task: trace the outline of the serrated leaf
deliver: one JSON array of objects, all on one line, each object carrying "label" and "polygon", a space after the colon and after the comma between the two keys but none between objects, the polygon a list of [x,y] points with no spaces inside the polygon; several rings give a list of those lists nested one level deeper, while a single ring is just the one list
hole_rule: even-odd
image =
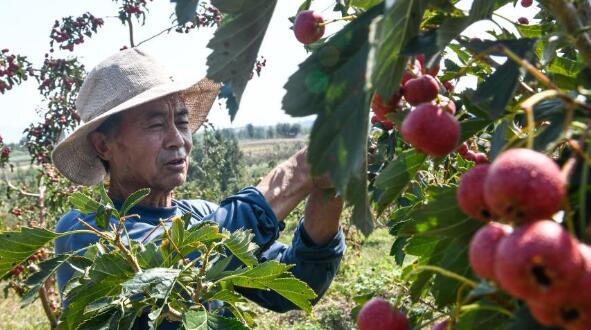
[{"label": "serrated leaf", "polygon": [[401,194],[408,184],[414,177],[425,161],[426,157],[424,154],[418,153],[413,149],[409,149],[404,151],[400,154],[391,162],[387,166],[377,177],[375,183],[376,187],[382,189],[378,202],[378,210],[381,212],[393,201]]},{"label": "serrated leaf", "polygon": [[83,214],[96,213],[101,204],[96,201],[90,197],[86,195],[81,192],[74,192],[68,197],[68,201],[72,206],[74,208],[78,210]]},{"label": "serrated leaf", "polygon": [[107,229],[108,227],[109,221],[110,221],[113,209],[110,205],[105,206],[101,204],[98,208],[96,212],[95,220],[96,220],[97,227],[103,229]]},{"label": "serrated leaf", "polygon": [[88,278],[80,278],[81,283],[67,292],[64,297],[69,303],[61,315],[60,320],[59,329],[74,329],[79,325],[83,318],[85,309],[88,304],[98,299],[119,293],[121,290],[121,284],[133,276],[133,271],[124,257],[118,254],[110,253],[97,256],[93,265],[88,272]]},{"label": "serrated leaf", "polygon": [[224,272],[227,268],[233,258],[232,256],[225,256],[220,259],[214,260],[210,263],[210,267],[207,269],[206,273],[206,277],[205,277],[207,281],[216,281],[222,277]]},{"label": "serrated leaf", "polygon": [[152,268],[136,274],[132,278],[122,284],[122,295],[131,296],[138,294],[143,294],[156,299],[167,299],[181,271],[180,269],[162,268]]},{"label": "serrated leaf", "polygon": [[213,300],[218,300],[230,303],[244,302],[245,300],[242,296],[235,292],[227,289],[222,289],[214,294],[210,299]]},{"label": "serrated leaf", "polygon": [[227,318],[213,315],[204,310],[189,310],[183,314],[183,318],[182,322],[185,330],[246,330],[248,328],[238,321],[234,319]]},{"label": "serrated leaf", "polygon": [[119,213],[125,216],[130,209],[139,203],[150,194],[150,188],[143,188],[133,193],[127,198],[123,204]]},{"label": "serrated leaf", "polygon": [[223,241],[224,246],[236,257],[249,268],[258,263],[258,261],[254,253],[257,250],[258,246],[252,242],[254,236],[251,232],[240,230],[236,230],[238,231],[232,232],[229,238]]},{"label": "serrated leaf", "polygon": [[252,75],[253,70],[261,44],[276,5],[277,0],[213,0],[212,5],[218,8],[224,15],[221,26],[215,32],[207,47],[213,50],[207,59],[208,70],[207,77],[212,80],[220,82],[232,89],[232,95],[236,104],[240,104],[241,97],[246,86]]},{"label": "serrated leaf", "polygon": [[139,265],[143,268],[153,268],[161,266],[164,262],[164,258],[160,252],[158,246],[152,242],[150,242],[145,245],[138,243],[136,246],[138,250],[136,255]]},{"label": "serrated leaf", "polygon": [[287,92],[283,100],[283,108],[289,114],[296,117],[318,114],[312,129],[308,153],[312,174],[317,175],[329,174],[341,196],[354,207],[352,222],[367,236],[373,229],[373,221],[368,210],[366,170],[366,145],[368,129],[369,94],[365,83],[367,59],[369,45],[367,41],[370,22],[382,12],[382,6],[375,6],[347,25],[313,52],[300,66],[299,70],[290,77],[285,87]]},{"label": "serrated leaf", "polygon": [[292,266],[281,263],[273,260],[259,264],[251,269],[246,269],[223,279],[223,281],[228,281],[236,286],[248,288],[260,289],[264,290],[269,289],[274,291],[308,313],[310,314],[312,307],[309,301],[317,297],[314,291],[307,286],[307,284],[294,277],[292,273],[288,271]]},{"label": "serrated leaf", "polygon": [[450,186],[431,186],[426,194],[427,198],[424,202],[418,205],[405,215],[408,217],[399,230],[399,234],[404,235],[415,235],[442,238],[446,237],[453,238],[457,236],[475,232],[482,224],[470,218],[462,212],[458,205],[456,197],[456,187]]},{"label": "serrated leaf", "polygon": [[48,230],[40,228],[21,227],[21,231],[0,232],[0,278],[4,277],[11,269],[27,260],[27,258],[35,253],[39,249],[55,239],[65,234],[58,234]]},{"label": "serrated leaf", "polygon": [[375,40],[371,40],[374,47],[370,56],[372,81],[375,86],[377,94],[388,97],[392,95],[399,89],[400,81],[405,70],[408,61],[408,57],[402,54],[402,50],[410,39],[418,34],[422,18],[428,1],[422,0],[401,0],[394,2],[392,6],[386,9],[382,20],[376,25]]},{"label": "serrated leaf", "polygon": [[116,219],[119,219],[120,217],[119,213],[116,209],[114,204],[112,200],[108,195],[103,184],[99,184],[97,189],[99,194],[101,197],[102,204],[106,206],[110,206],[111,208],[112,215],[116,217]]},{"label": "serrated leaf", "polygon": [[38,264],[39,270],[28,277],[25,281],[25,285],[29,287],[28,291],[22,296],[21,306],[25,306],[33,302],[42,286],[48,278],[55,274],[58,268],[64,264],[75,263],[78,268],[88,267],[93,264],[90,259],[74,254],[61,254],[49,259],[44,260]]},{"label": "serrated leaf", "polygon": [[[501,116],[504,112],[507,105],[511,100],[516,89],[520,78],[523,74],[524,70],[516,63],[509,58],[504,64],[496,68],[495,72],[479,85],[476,91],[470,98],[473,104],[489,114],[490,119],[495,119]],[[474,41],[464,44],[469,48],[477,52],[481,52],[492,49],[498,49],[498,47],[507,47],[521,58],[532,61],[533,57],[533,49],[536,39],[521,39],[517,40],[497,41],[498,42],[489,41]],[[491,54],[505,56],[505,54],[494,50]]]}]

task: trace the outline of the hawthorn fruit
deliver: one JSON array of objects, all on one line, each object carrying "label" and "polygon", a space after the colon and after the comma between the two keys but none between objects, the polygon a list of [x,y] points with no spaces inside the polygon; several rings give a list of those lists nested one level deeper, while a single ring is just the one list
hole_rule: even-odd
[{"label": "hawthorn fruit", "polygon": [[526,8],[530,7],[533,3],[533,0],[521,0],[520,4],[521,4],[522,7]]},{"label": "hawthorn fruit", "polygon": [[406,315],[396,309],[387,301],[379,297],[375,297],[365,303],[358,314],[357,323],[359,330],[409,330],[409,322]]},{"label": "hawthorn fruit", "polygon": [[447,155],[455,149],[459,141],[460,135],[460,125],[456,118],[439,106],[428,103],[423,103],[418,106],[407,115],[401,126],[401,134],[404,140],[415,147],[416,150],[435,157],[441,157]]},{"label": "hawthorn fruit", "polygon": [[534,301],[528,302],[528,306],[533,316],[542,324],[548,326],[561,326],[567,329],[578,330],[591,329],[591,247],[580,243],[579,248],[585,264],[583,273],[578,280],[572,287],[565,300],[557,304],[547,304],[543,301],[539,302]]},{"label": "hawthorn fruit", "polygon": [[469,150],[468,144],[464,142],[455,150],[460,156],[464,157]]},{"label": "hawthorn fruit", "polygon": [[527,25],[529,24],[529,20],[525,17],[519,17],[518,19],[518,23],[523,25]]},{"label": "hawthorn fruit", "polygon": [[489,221],[493,217],[489,207],[486,204],[484,197],[484,183],[489,170],[490,165],[486,164],[477,165],[466,172],[461,178],[457,191],[457,197],[458,203],[463,212],[475,219],[483,221]]},{"label": "hawthorn fruit", "polygon": [[439,85],[437,81],[433,76],[428,74],[412,79],[405,82],[403,86],[403,94],[406,101],[410,104],[414,106],[418,105],[425,102],[429,102],[435,99],[439,92]]},{"label": "hawthorn fruit", "polygon": [[584,262],[580,252],[578,242],[559,224],[550,220],[540,220],[531,222],[517,228],[509,235],[500,241],[496,250],[494,271],[496,279],[501,287],[513,296],[529,301],[535,301],[546,304],[559,304],[564,300],[570,291],[569,290],[576,282],[583,272]]},{"label": "hawthorn fruit", "polygon": [[449,328],[449,320],[445,320],[445,321],[440,322],[434,325],[431,330],[448,330]]},{"label": "hawthorn fruit", "polygon": [[314,11],[310,10],[306,10],[299,13],[296,17],[294,24],[294,32],[297,40],[304,44],[309,44],[317,41],[324,35],[325,29],[324,24],[323,26],[324,21],[321,15]]},{"label": "hawthorn fruit", "polygon": [[548,219],[560,209],[565,193],[566,182],[558,166],[554,161],[543,154],[532,150],[519,148],[509,150],[498,156],[492,164],[485,183],[484,192],[485,199],[492,212],[505,220],[514,222],[518,224],[531,220]]},{"label": "hawthorn fruit", "polygon": [[507,236],[513,231],[512,227],[508,225],[494,222],[491,222],[478,230],[474,236],[473,236],[469,246],[469,262],[474,273],[480,277],[491,280],[495,280],[495,254],[500,241]]}]

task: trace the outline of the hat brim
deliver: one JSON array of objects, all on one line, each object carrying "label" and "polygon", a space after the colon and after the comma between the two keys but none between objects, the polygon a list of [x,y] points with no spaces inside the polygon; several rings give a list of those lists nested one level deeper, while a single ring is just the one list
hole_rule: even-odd
[{"label": "hat brim", "polygon": [[57,169],[66,177],[74,183],[89,186],[102,182],[106,175],[105,169],[94,149],[87,138],[89,133],[97,129],[108,117],[171,94],[178,93],[183,101],[189,113],[189,126],[194,133],[205,120],[218,94],[220,84],[205,78],[194,84],[171,83],[154,87],[143,92],[83,124],[57,145],[52,153],[52,160]]}]

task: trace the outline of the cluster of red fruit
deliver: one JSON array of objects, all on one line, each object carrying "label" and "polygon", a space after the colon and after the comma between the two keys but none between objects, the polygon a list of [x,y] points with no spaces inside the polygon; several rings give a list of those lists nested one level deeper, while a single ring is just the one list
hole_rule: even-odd
[{"label": "cluster of red fruit", "polygon": [[33,77],[35,74],[30,62],[24,56],[9,54],[10,50],[6,48],[0,51],[0,93],[4,94],[5,90],[11,90],[13,86],[27,80],[27,75]]},{"label": "cluster of red fruit", "polygon": [[123,24],[126,24],[127,20],[134,14],[137,18],[144,17],[145,20],[146,3],[147,4],[146,0],[124,0],[120,8],[118,13],[118,17]]},{"label": "cluster of red fruit", "polygon": [[201,11],[196,13],[192,20],[184,25],[176,27],[175,31],[181,33],[189,33],[191,29],[202,27],[212,27],[221,23],[222,17],[221,12],[215,7],[206,5],[203,3],[201,3]]},{"label": "cluster of red fruit", "polygon": [[469,256],[472,269],[478,276],[495,282],[503,289],[513,296],[526,301],[534,317],[543,325],[563,327],[567,329],[591,329],[591,248],[581,243],[559,224],[551,219],[560,209],[566,193],[566,180],[557,164],[550,158],[538,152],[527,149],[511,149],[501,154],[492,164],[477,165],[462,176],[457,193],[459,205],[465,213],[478,220],[487,221],[495,219],[507,222],[514,226],[491,221],[475,234],[470,243]]},{"label": "cluster of red fruit", "polygon": [[62,18],[62,23],[56,20],[50,34],[51,41],[50,42],[50,52],[54,51],[53,47],[56,42],[59,44],[59,48],[71,51],[73,51],[75,45],[78,45],[84,42],[84,36],[91,37],[93,32],[96,33],[98,28],[104,24],[104,20],[102,18],[98,18],[89,13],[86,13],[81,16],[74,19],[72,16]]},{"label": "cluster of red fruit", "polygon": [[464,160],[472,161],[476,163],[477,164],[481,164],[488,163],[489,161],[488,157],[485,153],[477,151],[477,152],[470,150],[468,144],[464,142],[464,143],[457,148],[456,151]]},{"label": "cluster of red fruit", "polygon": [[460,134],[460,124],[454,116],[456,109],[455,103],[450,99],[440,94],[440,87],[444,87],[449,90],[453,89],[449,82],[447,87],[440,83],[436,77],[439,70],[438,65],[428,69],[425,64],[425,59],[424,55],[419,55],[408,67],[402,78],[400,87],[392,96],[385,98],[376,93],[373,98],[371,106],[374,115],[371,120],[374,125],[379,124],[386,130],[392,129],[394,125],[390,116],[401,109],[404,101],[412,108],[405,118],[400,128],[401,137],[418,151],[432,156],[439,157],[445,156],[454,150],[459,142]]},{"label": "cluster of red fruit", "polygon": [[84,65],[79,64],[75,58],[67,60],[61,59],[46,58],[39,74],[39,80],[42,82],[38,88],[42,95],[47,96],[55,89],[61,87],[62,89],[61,94],[64,94],[72,90],[77,90],[82,84],[84,72]]},{"label": "cluster of red fruit", "polygon": [[[384,299],[376,296],[364,304],[357,317],[357,323],[359,330],[409,330],[409,321],[406,315],[397,309]],[[432,330],[448,330],[449,320],[445,320],[436,324],[432,328]]]}]

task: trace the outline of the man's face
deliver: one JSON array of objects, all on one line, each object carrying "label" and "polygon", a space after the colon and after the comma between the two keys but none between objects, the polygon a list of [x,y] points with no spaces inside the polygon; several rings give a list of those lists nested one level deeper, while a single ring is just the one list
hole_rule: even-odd
[{"label": "man's face", "polygon": [[136,190],[140,188],[149,187],[153,190],[164,191],[170,191],[185,182],[187,173],[189,157],[192,146],[192,133],[189,127],[188,114],[186,109],[181,101],[174,97],[165,97],[127,111],[123,115],[121,125],[117,134],[109,139],[108,143],[111,149],[109,163],[112,180],[126,188]]}]

